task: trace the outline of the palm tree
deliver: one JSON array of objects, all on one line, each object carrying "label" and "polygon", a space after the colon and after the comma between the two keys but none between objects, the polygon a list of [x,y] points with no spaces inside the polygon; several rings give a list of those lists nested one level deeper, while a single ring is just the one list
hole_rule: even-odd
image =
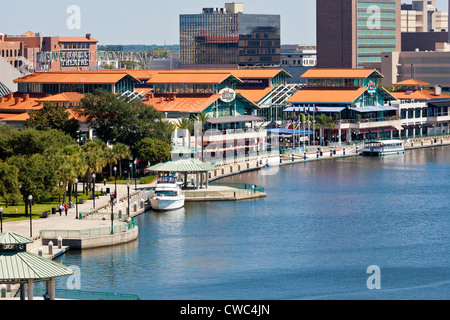
[{"label": "palm tree", "polygon": [[[94,139],[94,140],[87,143],[83,146],[84,156],[85,156],[86,170],[84,174],[84,182],[88,182],[93,173],[99,172],[105,167],[107,163],[105,153],[107,147],[105,143],[98,139]],[[86,188],[86,194],[88,194],[89,188]]]},{"label": "palm tree", "polygon": [[[176,125],[176,128],[179,129],[188,130],[188,135],[189,139],[188,144],[189,148],[191,147],[190,138],[190,132],[194,130],[194,124],[193,120],[182,117],[183,118],[179,119]],[[184,131],[183,134],[183,146],[186,146],[186,143]]]},{"label": "palm tree", "polygon": [[322,147],[323,143],[323,132],[324,128],[330,128],[331,130],[334,129],[335,125],[334,121],[333,121],[332,117],[326,116],[326,114],[320,114],[315,117],[316,123],[316,124],[320,129],[320,144]]},{"label": "palm tree", "polygon": [[201,155],[202,155],[201,159],[203,162],[204,158],[204,151],[203,153],[204,143],[203,139],[204,135],[205,127],[207,123],[207,122],[211,117],[211,116],[203,112],[198,114],[194,117],[194,123],[196,122],[200,122],[202,127],[201,126],[202,131],[201,136]]},{"label": "palm tree", "polygon": [[122,160],[131,158],[131,152],[128,146],[122,143],[117,143],[113,146],[112,151],[113,155],[114,154],[115,159],[118,164],[119,170],[119,176],[122,176],[122,168],[121,164]]}]

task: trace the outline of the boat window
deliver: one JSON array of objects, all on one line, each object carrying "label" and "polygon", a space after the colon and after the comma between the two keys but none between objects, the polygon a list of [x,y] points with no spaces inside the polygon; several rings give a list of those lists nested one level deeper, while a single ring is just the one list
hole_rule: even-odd
[{"label": "boat window", "polygon": [[174,196],[176,195],[175,191],[156,191],[156,196]]}]

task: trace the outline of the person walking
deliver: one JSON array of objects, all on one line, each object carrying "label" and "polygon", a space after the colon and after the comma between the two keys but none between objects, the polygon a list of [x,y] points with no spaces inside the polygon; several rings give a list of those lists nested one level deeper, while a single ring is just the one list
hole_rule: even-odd
[{"label": "person walking", "polygon": [[66,203],[64,207],[65,211],[65,215],[67,216],[69,207],[70,206]]},{"label": "person walking", "polygon": [[59,208],[58,206],[60,217],[62,214],[63,206],[61,202],[59,206]]}]

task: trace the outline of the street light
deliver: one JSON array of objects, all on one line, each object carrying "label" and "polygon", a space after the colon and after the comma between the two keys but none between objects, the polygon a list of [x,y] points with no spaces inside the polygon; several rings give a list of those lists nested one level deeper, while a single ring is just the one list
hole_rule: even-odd
[{"label": "street light", "polygon": [[93,195],[92,193],[93,201],[93,206],[95,210],[95,181],[96,175],[94,174],[96,173],[92,174],[92,176],[93,182],[92,180],[93,186]]},{"label": "street light", "polygon": [[137,185],[136,172],[136,168],[137,160],[134,160],[134,176],[135,186],[135,190],[137,190]]},{"label": "street light", "polygon": [[[129,176],[128,174],[129,178],[129,182],[131,180],[132,176],[132,164],[130,161],[129,166]],[[131,174],[131,179],[130,177]]]},{"label": "street light", "polygon": [[128,195],[128,207],[127,214],[129,218],[130,215],[130,185],[131,184],[127,183]]},{"label": "street light", "polygon": [[111,207],[111,234],[114,234],[114,229],[113,225],[114,219],[114,208],[113,210],[114,200],[115,200],[114,195],[110,195]]},{"label": "street light", "polygon": [[28,200],[29,200],[30,210],[30,238],[32,238],[32,204],[33,196],[31,195],[29,195]]},{"label": "street light", "polygon": [[0,207],[0,233],[3,233],[3,221],[2,223],[3,217],[3,207]]},{"label": "street light", "polygon": [[77,189],[78,183],[78,179],[75,179],[75,189],[76,205],[76,219],[78,219],[78,194]]},{"label": "street light", "polygon": [[114,197],[117,197],[117,167],[114,167],[115,181],[115,190]]}]

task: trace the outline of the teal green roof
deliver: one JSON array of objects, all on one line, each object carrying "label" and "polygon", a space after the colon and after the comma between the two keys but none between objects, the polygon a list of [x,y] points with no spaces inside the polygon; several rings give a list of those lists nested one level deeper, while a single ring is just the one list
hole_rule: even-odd
[{"label": "teal green roof", "polygon": [[61,264],[35,254],[28,252],[3,252],[0,256],[0,283],[13,283],[22,282],[32,278],[33,281],[40,280],[44,280],[56,277],[66,276],[74,274],[74,271],[67,267]]},{"label": "teal green roof", "polygon": [[170,161],[163,163],[158,164],[147,168],[148,171],[163,172],[187,173],[205,172],[218,170],[216,167],[208,164],[196,159],[182,159],[175,161]]}]

